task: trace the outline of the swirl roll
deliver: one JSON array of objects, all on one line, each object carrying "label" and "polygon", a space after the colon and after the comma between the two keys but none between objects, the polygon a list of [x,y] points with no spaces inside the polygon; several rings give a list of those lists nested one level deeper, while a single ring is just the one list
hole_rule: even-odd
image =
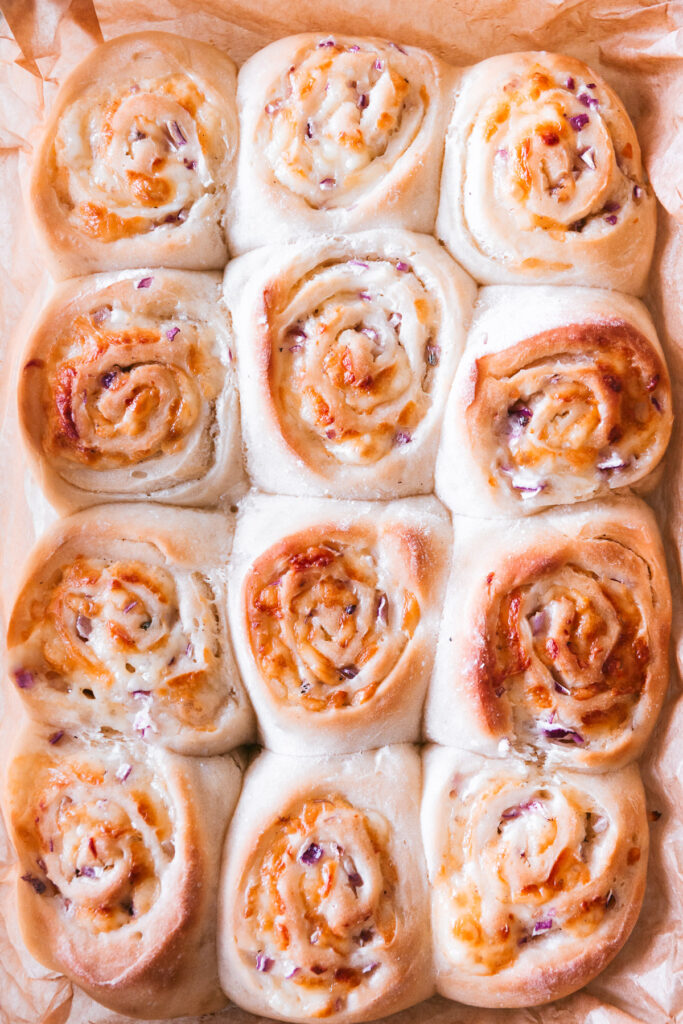
[{"label": "swirl roll", "polygon": [[41,315],[25,347],[19,391],[19,410],[23,434],[37,477],[52,503],[62,511],[112,500],[151,500],[198,506],[212,504],[239,485],[242,477],[239,408],[232,342],[218,274],[158,270],[120,272],[76,280],[62,285]]},{"label": "swirl roll", "polygon": [[278,40],[256,53],[239,70],[237,96],[241,136],[236,189],[230,198],[228,232],[231,249],[239,254],[263,244],[291,241],[305,235],[354,232],[365,228],[400,227],[430,233],[435,221],[444,137],[455,70],[423,50],[370,38],[304,34]]},{"label": "swirl roll", "polygon": [[69,977],[97,1001],[118,1012],[148,1018],[212,1012],[226,1003],[218,981],[216,950],[216,900],[223,835],[239,794],[242,772],[230,756],[203,760],[187,758],[134,742],[88,740],[63,733],[48,738],[32,725],[18,736],[6,779],[5,810],[19,860],[18,897],[19,924],[27,947],[40,963]]},{"label": "swirl roll", "polygon": [[160,32],[141,32],[115,38],[92,51],[63,83],[46,124],[41,144],[35,154],[29,191],[36,227],[45,245],[51,272],[58,278],[127,267],[157,265],[190,269],[219,269],[226,263],[225,221],[227,197],[233,183],[238,127],[235,93],[237,75],[232,60],[215,48],[194,40]]},{"label": "swirl roll", "polygon": [[511,757],[503,763],[460,751],[433,747],[425,750],[422,830],[430,880],[437,992],[470,1005],[492,1007],[534,1006],[569,995],[595,977],[617,954],[635,925],[644,895],[649,843],[644,791],[634,764],[617,772],[594,776],[561,771],[549,772]]},{"label": "swirl roll", "polygon": [[305,1022],[323,1017],[344,1024],[381,1017],[419,1002],[433,993],[426,873],[419,838],[420,767],[417,753],[405,745],[337,758],[288,758],[264,751],[247,772],[244,788],[227,837],[220,887],[219,910],[219,969],[223,989],[235,1003],[250,1012],[286,1021]]},{"label": "swirl roll", "polygon": [[621,767],[641,754],[656,721],[667,687],[671,599],[663,549],[654,516],[644,503],[632,497],[550,511],[499,529],[494,535],[475,520],[457,519],[452,575],[448,586],[435,669],[426,704],[425,731],[430,740],[496,757],[513,747],[523,756],[545,755],[547,764],[594,772]]},{"label": "swirl roll", "polygon": [[520,516],[551,505],[567,504],[609,494],[636,485],[640,491],[653,484],[652,472],[664,455],[672,430],[672,397],[668,371],[652,320],[640,301],[617,293],[592,289],[491,287],[481,290],[478,307],[447,403],[435,474],[437,494],[454,512],[480,516]]},{"label": "swirl roll", "polygon": [[249,254],[231,263],[225,277],[225,294],[237,340],[243,422],[250,475],[256,484],[267,491],[295,494],[310,493],[342,498],[387,498],[431,491],[440,422],[449,386],[462,350],[475,296],[475,285],[431,238],[400,231],[373,231],[346,237],[317,239]]},{"label": "swirl roll", "polygon": [[407,499],[385,504],[252,496],[240,508],[233,550],[229,591],[230,621],[238,664],[258,717],[260,738],[267,748],[286,754],[323,754],[344,753],[387,743],[419,740],[421,711],[432,666],[442,598],[450,556],[450,526],[443,508],[432,498]]},{"label": "swirl roll", "polygon": [[463,73],[446,142],[437,231],[452,253],[478,281],[488,284],[574,284],[610,288],[638,295],[644,290],[654,245],[656,218],[655,196],[645,181],[637,136],[623,104],[603,79],[580,61],[550,52],[529,52],[501,55],[485,60]]},{"label": "swirl roll", "polygon": [[9,675],[31,716],[58,730],[74,727],[96,734],[110,729],[183,754],[220,754],[252,738],[253,717],[235,667],[225,614],[225,578],[233,527],[223,515],[141,505],[96,507],[56,523],[38,544],[29,561],[10,620],[8,635]]}]

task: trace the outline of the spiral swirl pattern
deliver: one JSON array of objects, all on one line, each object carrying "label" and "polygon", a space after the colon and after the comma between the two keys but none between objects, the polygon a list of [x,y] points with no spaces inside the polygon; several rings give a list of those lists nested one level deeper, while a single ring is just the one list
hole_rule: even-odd
[{"label": "spiral swirl pattern", "polygon": [[367,984],[371,977],[381,972],[385,951],[391,947],[397,928],[395,904],[396,871],[387,852],[388,824],[380,815],[359,811],[340,796],[305,800],[265,830],[240,885],[242,905],[237,940],[241,959],[266,977],[270,988],[286,989],[288,998],[300,998],[317,1017],[343,1011],[349,992]]},{"label": "spiral swirl pattern", "polygon": [[28,803],[23,809],[21,823],[14,823],[21,846],[31,851],[34,867],[21,879],[39,895],[55,903],[59,916],[94,935],[129,928],[134,930],[159,897],[162,876],[174,857],[172,814],[163,787],[146,766],[81,755],[63,757],[35,759]]},{"label": "spiral swirl pattern", "polygon": [[546,944],[556,957],[564,944],[568,957],[590,944],[601,927],[612,928],[617,917],[628,911],[629,887],[641,872],[647,852],[647,835],[623,834],[618,812],[592,788],[579,789],[575,777],[564,779],[494,777],[486,771],[478,779],[459,783],[449,796],[447,838],[436,877],[434,896],[436,943],[448,962],[467,978],[491,978],[516,969],[523,958],[539,956],[539,946]]},{"label": "spiral swirl pattern", "polygon": [[495,600],[490,618],[489,675],[495,694],[510,703],[519,719],[518,726],[524,738],[538,743],[591,745],[609,744],[632,725],[633,713],[648,683],[652,659],[648,621],[651,616],[647,565],[630,552],[630,574],[610,567],[609,554],[624,561],[625,552],[606,539],[592,544],[592,555],[600,557],[601,566],[585,556],[558,566]]},{"label": "spiral swirl pattern", "polygon": [[312,712],[360,705],[370,700],[398,663],[420,620],[421,610],[415,595],[389,578],[368,541],[345,534],[326,533],[316,539],[306,536],[288,538],[285,552],[277,549],[267,552],[253,565],[246,589],[246,611],[251,651],[267,684],[273,693]]},{"label": "spiral swirl pattern", "polygon": [[549,53],[523,53],[494,57],[467,73],[456,106],[447,152],[438,229],[456,257],[480,280],[492,283],[550,281],[617,288],[639,294],[643,287],[654,241],[655,221],[654,198],[644,180],[639,144],[626,110],[605,81],[580,61]]},{"label": "spiral swirl pattern", "polygon": [[379,461],[397,446],[410,444],[429,410],[441,353],[439,344],[440,316],[436,304],[415,270],[402,260],[370,258],[346,260],[322,265],[297,282],[270,318],[272,336],[271,389],[285,438],[296,451],[310,452],[311,444],[323,460],[354,465],[370,465]]},{"label": "spiral swirl pattern", "polygon": [[370,41],[346,42],[324,39],[302,50],[270,91],[257,129],[266,159],[278,184],[299,196],[314,210],[347,206],[374,187],[407,150],[418,134],[429,104],[429,96],[413,62],[401,47]]},{"label": "spiral swirl pattern", "polygon": [[662,359],[642,335],[625,322],[615,321],[558,328],[530,338],[502,352],[478,360],[481,381],[469,413],[469,433],[476,450],[487,447],[491,457],[491,486],[502,488],[517,501],[544,505],[572,501],[634,482],[649,472],[662,456],[670,433],[671,405],[668,375]]},{"label": "spiral swirl pattern", "polygon": [[167,569],[137,561],[82,557],[60,567],[52,584],[38,596],[28,597],[38,617],[11,644],[12,675],[25,701],[53,719],[61,712],[65,722],[95,714],[100,724],[105,722],[131,730],[152,742],[186,728],[212,733],[226,698],[216,674],[220,648],[211,590],[200,574],[182,572],[177,579]]}]

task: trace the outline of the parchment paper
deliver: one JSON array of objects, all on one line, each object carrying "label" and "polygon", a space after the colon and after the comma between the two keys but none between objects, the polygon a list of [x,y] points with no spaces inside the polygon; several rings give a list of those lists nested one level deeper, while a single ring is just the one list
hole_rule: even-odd
[{"label": "parchment paper", "polygon": [[[646,166],[660,203],[658,242],[648,298],[670,365],[679,416],[683,366],[683,3],[617,0],[255,0],[0,0],[0,246],[0,523],[0,616],[3,633],[19,569],[35,538],[54,516],[26,471],[19,444],[15,408],[17,354],[28,326],[50,291],[50,279],[42,269],[21,197],[32,146],[60,80],[97,43],[125,32],[154,28],[198,38],[224,48],[238,63],[276,37],[311,30],[378,35],[427,48],[461,66],[504,51],[547,48],[575,55],[596,67],[622,96],[640,134]],[[436,997],[391,1019],[392,1024],[670,1024],[683,1018],[683,790],[680,741],[683,731],[683,699],[672,648],[670,693],[647,754],[641,764],[652,820],[648,890],[636,931],[611,966],[583,991],[546,1007],[515,1011],[470,1009]],[[13,855],[0,820],[0,1024],[128,1024],[128,1019],[104,1010],[63,978],[40,967],[25,951],[15,923]],[[653,499],[668,549],[674,600],[674,642],[680,642],[683,626],[680,575],[672,530],[683,522],[680,497],[683,432],[677,421],[660,488]],[[17,697],[6,686],[0,728],[0,756],[22,713]],[[217,1024],[256,1024],[256,1017],[234,1007],[201,1021]]]}]

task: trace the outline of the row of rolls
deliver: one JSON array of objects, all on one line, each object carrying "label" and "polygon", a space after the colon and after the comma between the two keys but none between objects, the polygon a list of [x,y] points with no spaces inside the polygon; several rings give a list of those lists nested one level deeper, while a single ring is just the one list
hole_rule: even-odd
[{"label": "row of rolls", "polygon": [[241,491],[246,478],[266,492],[354,499],[386,499],[433,492],[455,513],[485,517],[520,517],[547,507],[600,498],[628,488],[650,489],[672,431],[672,385],[650,313],[639,299],[603,289],[537,286],[477,286],[433,238],[408,232],[385,230],[265,247],[232,261],[224,274],[163,269],[127,270],[75,279],[59,286],[26,341],[19,373],[19,415],[32,466],[51,503],[62,512],[108,501],[146,500],[198,507],[212,506]]},{"label": "row of rolls", "polygon": [[267,244],[373,228],[400,228],[436,234],[475,279],[486,284],[550,283],[607,287],[638,295],[643,291],[654,244],[656,200],[644,176],[638,140],[623,104],[603,78],[575,58],[544,52],[505,53],[468,68],[454,68],[424,50],[378,39],[309,34],[280,39],[252,56],[238,72],[228,56],[205,43],[149,31],[115,39],[94,51],[63,84],[36,152],[30,194],[37,229],[55,277],[147,265],[202,270],[223,268],[228,258]]},{"label": "row of rolls", "polygon": [[58,521],[39,542],[31,557],[9,622],[8,651],[10,680],[27,713],[58,737],[70,730],[125,736],[186,755],[214,756],[255,740],[280,754],[342,754],[394,743],[426,740],[504,760],[510,752],[572,770],[598,773],[624,766],[640,755],[654,726],[667,688],[671,598],[660,536],[651,510],[635,496],[547,511],[522,521],[499,521],[492,537],[491,522],[456,517],[453,527],[444,508],[432,496],[370,503],[248,494],[235,516],[150,505],[104,505]]},{"label": "row of rolls", "polygon": [[211,1012],[231,1001],[256,1014],[304,1024],[312,1019],[352,1022],[383,1017],[439,992],[458,1001],[483,1006],[531,1006],[568,994],[587,982],[615,956],[635,923],[643,896],[648,852],[648,825],[643,788],[636,765],[603,775],[587,775],[512,758],[499,762],[456,749],[394,745],[341,757],[289,757],[263,750],[247,766],[240,755],[194,759],[121,737],[107,739],[32,729],[19,735],[10,765],[5,807],[20,860],[19,914],[28,948],[46,965],[68,976],[99,1002],[120,1012],[151,1018]]}]

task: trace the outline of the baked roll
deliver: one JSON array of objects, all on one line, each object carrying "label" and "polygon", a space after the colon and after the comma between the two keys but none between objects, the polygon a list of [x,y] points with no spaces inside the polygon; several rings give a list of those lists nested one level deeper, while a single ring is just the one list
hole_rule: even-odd
[{"label": "baked roll", "polygon": [[238,485],[243,475],[234,351],[217,275],[165,270],[123,271],[62,284],[42,314],[25,347],[19,389],[19,411],[23,433],[35,473],[53,506],[66,511],[108,500],[151,500],[199,506],[215,503]]},{"label": "baked roll", "polygon": [[374,227],[400,227],[428,233],[434,229],[444,137],[455,70],[423,50],[377,39],[310,33],[277,40],[256,53],[239,69],[237,97],[241,136],[236,189],[230,196],[228,234],[232,252],[240,253],[261,245],[292,240],[307,235],[351,232]]},{"label": "baked roll", "polygon": [[49,268],[56,278],[134,266],[160,266],[193,269],[218,269],[226,263],[225,216],[227,197],[232,188],[238,129],[235,97],[236,73],[234,64],[225,54],[207,44],[161,32],[141,32],[116,38],[94,49],[65,81],[56,98],[35,156],[29,190],[36,228],[45,245]]},{"label": "baked roll", "polygon": [[406,745],[337,758],[287,758],[263,751],[247,773],[243,790],[226,842],[219,895],[219,963],[222,988],[237,1005],[256,1014],[296,1023],[321,1018],[346,1023],[376,1019],[412,1005],[433,994],[426,870],[419,836],[420,765],[417,753]]},{"label": "baked roll", "polygon": [[534,1006],[560,998],[585,985],[613,959],[628,937],[638,917],[645,888],[649,840],[644,793],[636,765],[617,772],[596,776],[545,770],[512,757],[501,763],[458,750],[434,747],[425,750],[422,828],[430,881],[437,992],[469,1005],[492,1007]]},{"label": "baked roll", "polygon": [[440,423],[448,390],[462,350],[475,296],[475,285],[431,238],[399,231],[373,231],[350,236],[307,240],[288,247],[259,250],[230,263],[225,278],[225,295],[237,340],[243,422],[252,482],[265,490],[298,495],[305,493],[354,498],[386,498],[431,491]]},{"label": "baked roll", "polygon": [[113,730],[185,754],[205,755],[223,752],[252,739],[253,717],[235,667],[226,622],[225,575],[232,534],[232,524],[222,515],[141,505],[98,507],[57,522],[38,544],[29,561],[10,620],[8,635],[9,674],[31,716],[59,730],[72,727],[95,733]]},{"label": "baked roll", "polygon": [[477,281],[488,284],[574,284],[604,287],[640,295],[644,289],[655,243],[656,198],[644,178],[640,148],[635,130],[619,98],[601,77],[575,58],[544,52],[529,52],[494,56],[465,71],[460,82],[446,142],[436,233]]},{"label": "baked roll", "polygon": [[17,886],[19,923],[27,948],[39,962],[71,979],[97,1001],[118,1012],[148,1019],[210,1012],[226,1004],[218,980],[216,949],[216,898],[222,842],[226,826],[239,795],[241,771],[231,756],[203,760],[183,757],[139,743],[73,737],[63,730],[47,737],[33,725],[20,733],[8,771],[4,806],[19,861]]},{"label": "baked roll", "polygon": [[663,457],[672,429],[672,401],[669,374],[651,318],[640,301],[612,292],[584,289],[498,287],[482,289],[464,353],[447,403],[435,474],[436,493],[454,512],[479,516],[520,516],[548,506],[585,500],[637,485],[641,491],[652,483],[651,473]]},{"label": "baked roll", "polygon": [[443,509],[433,498],[407,499],[385,505],[249,495],[240,509],[232,556],[229,589],[230,622],[240,671],[257,714],[260,739],[266,747],[287,754],[332,754],[419,739],[421,710],[432,667],[443,592],[450,558],[450,525]]},{"label": "baked roll", "polygon": [[446,598],[435,669],[425,708],[425,732],[430,740],[495,756],[505,755],[511,747],[530,758],[543,754],[548,765],[593,771],[619,767],[640,755],[657,720],[668,682],[668,648],[671,617],[671,599],[662,544],[652,511],[638,499],[626,498],[550,511],[491,530],[491,525],[460,517],[456,519],[453,567]]}]

